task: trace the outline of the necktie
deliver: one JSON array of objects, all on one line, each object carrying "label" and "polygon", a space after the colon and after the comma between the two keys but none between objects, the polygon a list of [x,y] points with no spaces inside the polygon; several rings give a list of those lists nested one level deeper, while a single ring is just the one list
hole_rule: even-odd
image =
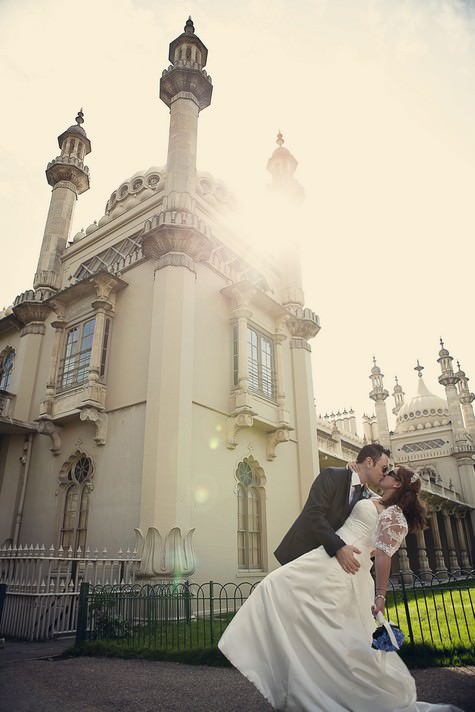
[{"label": "necktie", "polygon": [[362,485],[358,484],[353,486],[353,493],[350,502],[350,508],[353,508],[356,503],[360,498],[361,493],[362,489]]}]

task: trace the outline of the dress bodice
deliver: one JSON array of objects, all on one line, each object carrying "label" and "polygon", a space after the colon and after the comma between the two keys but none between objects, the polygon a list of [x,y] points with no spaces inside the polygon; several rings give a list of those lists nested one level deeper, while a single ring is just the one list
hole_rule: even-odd
[{"label": "dress bodice", "polygon": [[338,535],[347,543],[353,543],[357,542],[362,546],[372,549],[374,547],[375,533],[379,515],[378,511],[374,503],[369,499],[361,499],[354,506],[348,518],[343,525],[338,531]]}]

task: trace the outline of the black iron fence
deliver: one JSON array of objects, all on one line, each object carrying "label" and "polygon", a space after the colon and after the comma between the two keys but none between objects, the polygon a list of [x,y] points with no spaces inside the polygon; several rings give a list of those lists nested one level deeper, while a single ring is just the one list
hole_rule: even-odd
[{"label": "black iron fence", "polygon": [[[81,584],[76,641],[77,646],[86,641],[108,641],[123,649],[172,651],[214,648],[234,614],[249,596],[256,585],[248,582],[222,584],[211,581],[204,584],[185,582],[154,585],[93,585],[86,583]],[[475,654],[475,571],[459,571],[453,574],[435,575],[425,580],[413,574],[400,573],[392,576],[387,596],[387,616],[402,629],[406,636],[406,649],[446,652],[465,651]]]}]

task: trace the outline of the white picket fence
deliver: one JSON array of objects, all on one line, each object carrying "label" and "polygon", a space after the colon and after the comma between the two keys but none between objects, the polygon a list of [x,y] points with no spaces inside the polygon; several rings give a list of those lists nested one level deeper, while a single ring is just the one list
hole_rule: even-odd
[{"label": "white picket fence", "polygon": [[48,549],[43,546],[20,546],[16,548],[8,547],[0,548],[0,583],[6,584],[6,597],[0,622],[0,636],[28,640],[43,640],[61,635],[73,634],[76,629],[77,613],[80,584],[86,582],[96,585],[134,583],[137,570],[140,563],[136,552],[118,550],[117,556],[110,556],[106,549],[92,551],[88,548],[84,552],[58,549],[52,546]]}]

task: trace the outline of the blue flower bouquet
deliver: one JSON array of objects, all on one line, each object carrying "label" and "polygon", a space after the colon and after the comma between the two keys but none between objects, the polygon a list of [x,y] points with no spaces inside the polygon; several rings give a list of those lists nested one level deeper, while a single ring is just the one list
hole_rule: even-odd
[{"label": "blue flower bouquet", "polygon": [[373,633],[372,648],[384,651],[394,651],[399,649],[405,637],[402,631],[396,626],[385,619],[384,615],[380,611],[375,618],[380,625]]}]

